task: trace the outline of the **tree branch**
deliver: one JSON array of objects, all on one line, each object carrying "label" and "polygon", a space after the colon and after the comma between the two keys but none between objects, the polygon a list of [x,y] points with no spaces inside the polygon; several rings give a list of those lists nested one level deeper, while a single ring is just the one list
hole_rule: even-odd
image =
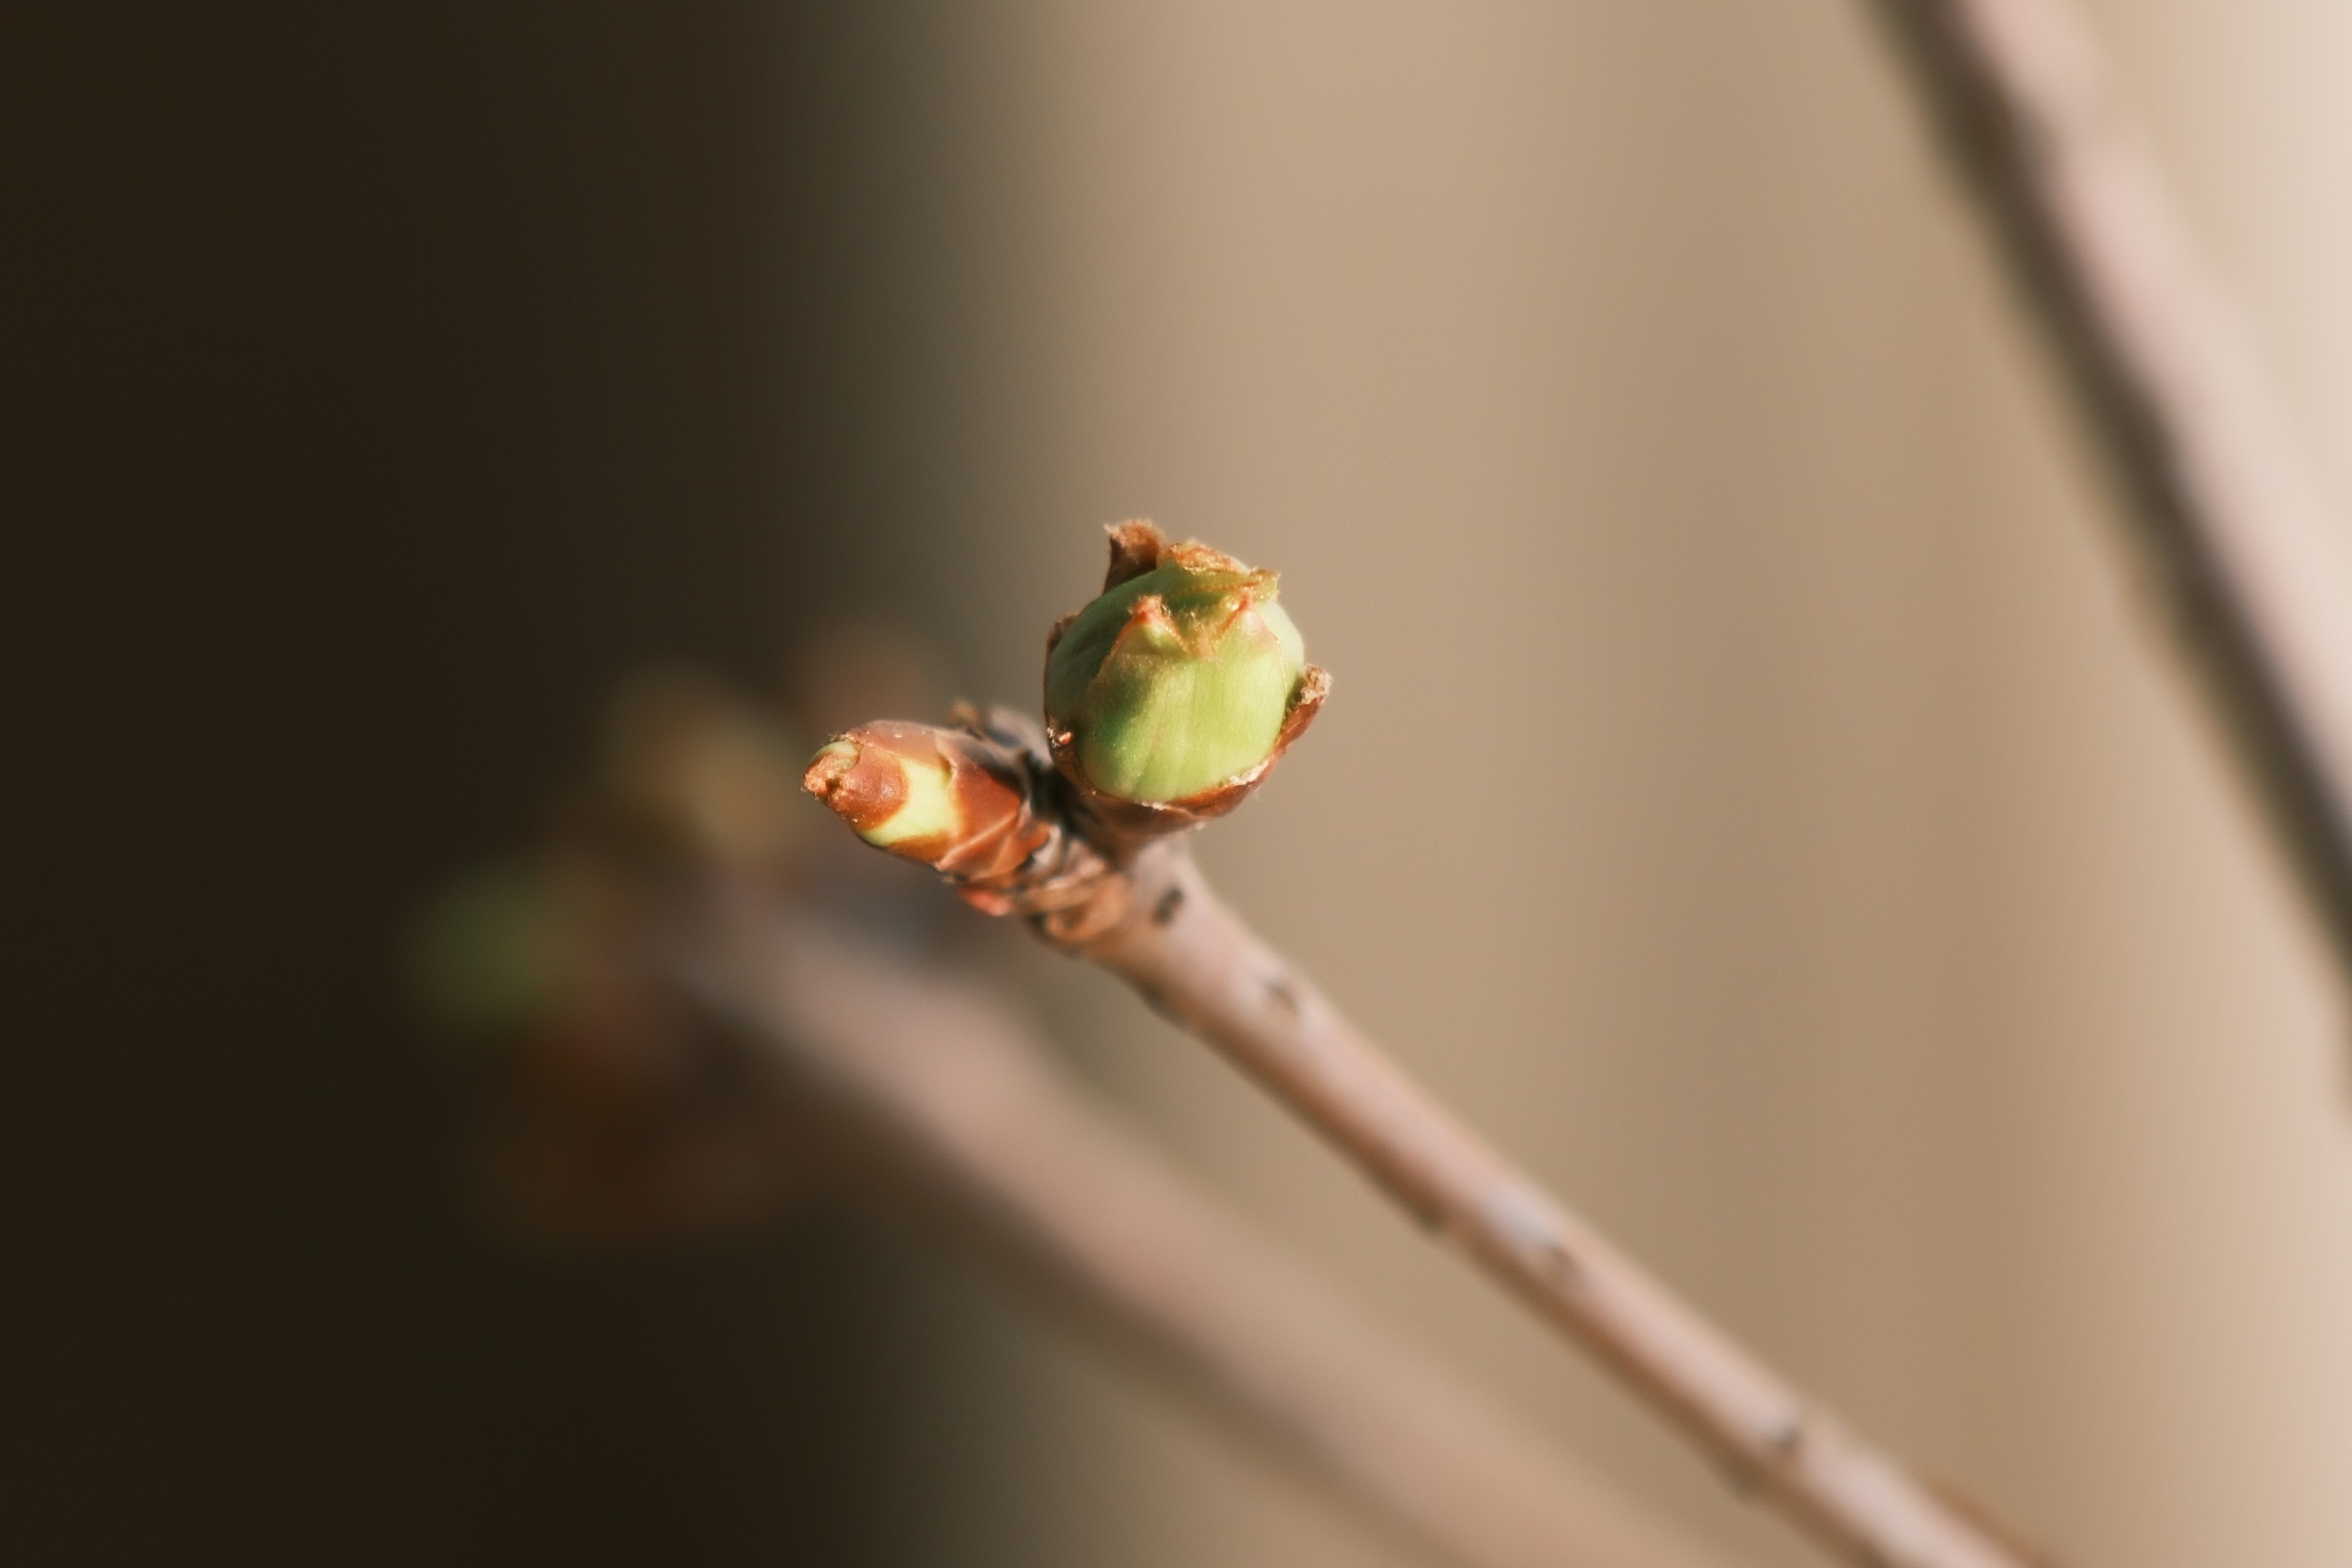
[{"label": "tree branch", "polygon": [[[499,1194],[533,1227],[597,1238],[740,1226],[822,1194],[881,1205],[935,1231],[1201,1407],[1234,1435],[1435,1558],[1470,1568],[1721,1568],[1723,1558],[1629,1503],[1596,1475],[1349,1310],[1237,1224],[1055,1070],[1030,1032],[995,993],[856,937],[777,887],[775,861],[741,855],[743,834],[706,831],[739,805],[738,827],[760,820],[758,773],[738,774],[727,736],[740,717],[677,706],[657,752],[686,763],[628,811],[596,802],[528,879],[501,873],[458,890],[441,912],[442,1002],[533,996],[509,1022],[502,1115],[488,1149]],[[450,1019],[491,1024],[496,1016],[460,1005]],[[545,984],[512,984],[535,965]]]},{"label": "tree branch", "polygon": [[[874,915],[904,902],[842,866],[824,873],[782,812],[797,773],[768,721],[698,680],[672,676],[636,683],[614,704],[596,776],[560,811],[549,847],[530,868],[487,871],[449,890],[419,936],[419,978],[431,1003],[453,1026],[506,1037],[507,1120],[489,1149],[504,1196],[532,1220],[596,1236],[739,1224],[818,1191],[905,1198],[919,1215],[942,1217],[980,1258],[1035,1287],[1276,1456],[1464,1568],[1705,1568],[1720,1560],[1622,1500],[1602,1482],[1402,1347],[1360,1323],[1058,1079],[1024,1028],[991,993],[862,942],[808,907],[811,880]],[[956,800],[1005,805],[957,841],[922,840],[989,902],[1010,858],[1028,866],[1048,910],[1130,879],[1024,802],[1049,775],[1034,726],[1007,750],[972,731],[940,753],[898,726],[929,773],[883,781],[829,746],[810,771],[852,819],[871,815],[873,791],[938,817]]]},{"label": "tree branch", "polygon": [[1248,931],[1212,890],[1180,841],[1165,841],[1135,862],[1133,906],[1150,912],[1078,949],[1243,1068],[1349,1157],[1422,1223],[1594,1354],[1700,1444],[1742,1489],[1756,1493],[1830,1547],[1880,1568],[2014,1568],[2041,1560],[1989,1526],[1979,1512],[1923,1484],[1728,1340],[1456,1121],[1375,1048],[1306,979]]},{"label": "tree branch", "polygon": [[[2015,1568],[2036,1560],[1976,1510],[1930,1489],[1802,1397],[1571,1215],[1404,1076],[1214,897],[1184,847],[1184,834],[1245,798],[1328,695],[1328,677],[1304,663],[1302,645],[1252,614],[1275,599],[1275,578],[1193,542],[1165,549],[1149,523],[1115,528],[1107,592],[1049,638],[1046,731],[1005,710],[959,710],[951,729],[884,721],[846,731],[816,753],[802,782],[871,845],[934,868],[979,909],[1024,915],[1045,941],[1099,963],[1253,1076],[1404,1206],[1550,1322],[1570,1333],[1696,1441],[1743,1489],[1758,1493],[1815,1538],[1870,1568]],[[1264,747],[1243,772],[1171,800],[1126,798],[1094,776],[1088,753],[1102,754],[1116,773],[1182,775],[1202,749],[1222,757],[1232,733],[1255,734]],[[1202,700],[1219,661],[1253,662],[1265,680]],[[1056,662],[1091,622],[1095,647],[1058,669]],[[1138,557],[1161,561],[1142,577],[1129,574]]]},{"label": "tree branch", "polygon": [[2179,638],[2328,937],[2344,977],[2352,980],[2352,583],[2338,533],[2228,300],[2196,249],[2140,133],[2112,95],[2093,42],[2063,0],[1874,0],[2017,285],[2044,329],[2116,481]]}]

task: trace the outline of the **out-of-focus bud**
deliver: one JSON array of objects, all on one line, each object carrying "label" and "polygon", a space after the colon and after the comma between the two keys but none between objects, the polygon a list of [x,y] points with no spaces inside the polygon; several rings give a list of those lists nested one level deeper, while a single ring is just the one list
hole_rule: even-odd
[{"label": "out-of-focus bud", "polygon": [[899,721],[881,721],[849,731],[818,751],[803,775],[803,787],[831,808],[869,844],[961,879],[984,880],[1010,875],[1047,838],[1051,829],[1030,812],[1025,783],[1003,749],[967,731]]},{"label": "out-of-focus bud", "polygon": [[486,1034],[515,1028],[551,1012],[565,979],[568,917],[558,890],[546,878],[521,868],[501,868],[478,873],[447,889],[425,911],[415,934],[411,959],[420,999],[437,1022],[463,1034]]},{"label": "out-of-focus bud", "polygon": [[777,871],[790,866],[800,826],[789,805],[798,750],[770,721],[701,677],[668,671],[639,678],[626,687],[609,715],[601,784],[609,802],[679,849],[710,862],[745,871]]},{"label": "out-of-focus bud", "polygon": [[1303,726],[1302,699],[1319,700],[1323,681],[1305,662],[1302,638],[1277,600],[1277,577],[1195,542],[1168,547],[1149,523],[1129,523],[1112,531],[1112,565],[1107,591],[1060,627],[1048,653],[1045,710],[1057,760],[1085,786],[1117,802],[1199,805],[1255,779]]}]

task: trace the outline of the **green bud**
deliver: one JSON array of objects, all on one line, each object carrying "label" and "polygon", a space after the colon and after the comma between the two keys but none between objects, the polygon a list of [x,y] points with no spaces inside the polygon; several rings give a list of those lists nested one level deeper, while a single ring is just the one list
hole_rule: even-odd
[{"label": "green bud", "polygon": [[1046,718],[1056,742],[1097,791],[1118,799],[1155,804],[1185,802],[1249,775],[1276,753],[1307,671],[1300,635],[1277,602],[1277,574],[1256,570],[1197,542],[1160,548],[1156,531],[1149,530],[1149,553],[1129,563],[1144,569],[1120,579],[1122,538],[1114,533],[1114,584],[1066,624],[1049,654],[1045,684]]}]

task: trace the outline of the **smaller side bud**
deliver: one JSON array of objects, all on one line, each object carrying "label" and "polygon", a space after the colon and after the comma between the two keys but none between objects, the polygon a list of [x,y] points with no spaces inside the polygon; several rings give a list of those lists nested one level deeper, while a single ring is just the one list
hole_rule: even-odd
[{"label": "smaller side bud", "polygon": [[998,878],[1014,871],[1045,841],[1050,830],[1030,812],[1026,786],[999,747],[967,731],[886,721],[848,731],[817,752],[803,776],[803,788],[832,809],[868,844],[963,879]]},{"label": "smaller side bud", "polygon": [[1066,781],[1057,774],[1044,734],[1034,722],[1003,708],[985,715],[959,703],[950,728],[884,721],[846,731],[819,751],[808,767],[803,784],[870,845],[933,868],[973,907],[990,915],[1017,914],[1032,920],[1049,940],[1068,945],[1087,942],[1118,925],[1129,913],[1132,886],[1101,847],[1075,829],[1069,819]]}]

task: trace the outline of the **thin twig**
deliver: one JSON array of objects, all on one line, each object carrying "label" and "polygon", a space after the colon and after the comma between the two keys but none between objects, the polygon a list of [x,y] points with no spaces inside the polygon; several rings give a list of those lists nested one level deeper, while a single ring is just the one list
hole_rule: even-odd
[{"label": "thin twig", "polygon": [[2018,285],[2043,325],[2128,504],[2139,541],[2184,647],[2326,931],[2345,976],[2352,979],[2352,582],[2336,529],[2231,307],[2193,244],[2139,132],[2116,100],[2090,37],[2063,0],[1873,0],[1914,68],[1913,76]]},{"label": "thin twig", "polygon": [[671,961],[690,994],[720,1022],[752,1040],[802,1108],[865,1154],[867,1171],[954,1219],[956,1231],[985,1262],[1011,1269],[1272,1451],[1447,1560],[1477,1568],[1706,1568],[1723,1559],[1641,1511],[1568,1456],[1532,1436],[1411,1351],[1376,1332],[1223,1215],[1129,1133],[1061,1082],[1023,1026],[985,989],[928,973],[808,919],[738,894]]},{"label": "thin twig", "polygon": [[2017,1568],[2038,1560],[1991,1534],[1973,1510],[1956,1507],[1786,1384],[1560,1205],[1414,1085],[1215,897],[1180,840],[1165,840],[1134,861],[1132,907],[1146,912],[1076,950],[1129,983],[1154,1006],[1214,1046],[1354,1161],[1400,1204],[1556,1326],[1566,1331],[1696,1438],[1732,1478],[1832,1548],[1878,1568]]},{"label": "thin twig", "polygon": [[[1702,1445],[1742,1489],[1759,1494],[1821,1541],[1873,1568],[2014,1568],[2035,1560],[1973,1510],[1933,1491],[1803,1398],[1571,1215],[1404,1076],[1212,894],[1178,832],[1139,841],[1065,785],[1070,773],[1013,714],[963,711],[953,730],[884,721],[845,731],[813,761],[803,784],[870,841],[939,869],[981,909],[1025,914],[1042,939],[1101,964],[1244,1069],[1356,1163],[1405,1208],[1603,1361]],[[1114,533],[1113,575],[1120,569],[1120,534]],[[926,831],[899,830],[911,811]]]}]

